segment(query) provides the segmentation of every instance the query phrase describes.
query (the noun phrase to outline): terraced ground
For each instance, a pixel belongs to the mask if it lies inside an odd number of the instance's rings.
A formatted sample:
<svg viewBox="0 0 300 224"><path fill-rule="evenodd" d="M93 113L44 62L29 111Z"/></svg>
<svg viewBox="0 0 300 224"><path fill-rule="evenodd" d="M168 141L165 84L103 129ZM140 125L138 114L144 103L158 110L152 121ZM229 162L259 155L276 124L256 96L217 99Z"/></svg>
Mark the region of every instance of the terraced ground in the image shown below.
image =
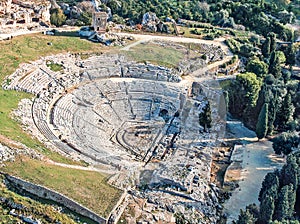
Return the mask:
<svg viewBox="0 0 300 224"><path fill-rule="evenodd" d="M37 129L51 142L59 143L59 147L66 143L69 147L62 147L67 154L71 148L97 162L102 162L112 165L116 168L122 169L124 151L120 154L107 150L102 150L108 146L101 141L100 129L109 132L117 120L109 120L109 115L103 116L106 110L101 109L110 104L112 110L116 110L120 121L140 119L144 122L148 119L165 122L160 132L154 131L156 136L149 150L143 149L142 161L147 163L156 157L162 160L172 159L161 172L157 172L158 178L166 178L167 173L172 173L176 181L180 181L179 173L172 168L183 166L188 162L202 167L202 171L195 168L193 172L188 176L182 188L189 192L190 184L197 172L201 178L201 187L208 189L204 192L192 191L191 200L209 200L210 189L206 188L209 172L210 148L199 146L195 138L200 128L198 124L199 114L206 101L200 87L189 87L194 82L186 80L179 84L181 79L173 69L184 59L191 55L177 45L166 48L168 56L161 58L163 43L168 38L155 37L159 44L151 44L144 47L131 48L128 54L133 58L138 56L134 53L139 53L137 60L148 61L144 63L128 62L121 57L98 54L106 50L92 43L72 37L46 37L39 34L22 37L17 37L5 43L4 47L10 47L14 50L3 57L3 61L10 61L14 69L22 62L33 60L39 55L44 55L50 52L57 53L68 51L90 53L94 52L96 56L82 60L75 60L78 54L67 54L63 56L52 57L51 62L64 67L64 70L47 68L43 59L24 66L15 73L21 73L20 79L9 78L3 81L14 89L29 92L38 96L32 107L32 115ZM49 158L57 162L81 165L86 165L86 163L71 160L49 150L45 146L22 131L18 123L9 117L12 110L17 107L17 102L28 94L18 98L13 95L20 92L0 90L14 101L8 108L3 120L8 120L12 124L7 126L8 132L1 128L0 133L7 137L21 142L45 155L41 160L20 156L13 162L7 162L2 170L35 183L41 184L58 191L74 199L103 216L107 216L120 196L121 191L107 184L108 176L81 168L58 166L45 158ZM116 141L122 149L125 145L135 150L134 139L145 142L145 132L142 128L138 134L126 131L116 133ZM171 158L170 139L174 142L182 124L182 137L178 145L182 145L182 150L175 150L172 154L180 157L192 153L206 155L199 161L195 157L180 164L182 160ZM213 47L207 48L205 53L213 54L207 58L223 58L223 45L219 42ZM97 86L88 86L83 95L77 94L82 87L73 88L81 81L91 82L103 78L108 79ZM201 69L193 68L197 76L203 75L205 61L201 57L203 53L199 53L193 61L202 65ZM141 164L131 157L132 166L125 158L125 170L130 170L130 166L138 168ZM169 40L182 42L206 44L206 41L173 38ZM50 106L59 94L63 96L62 101L55 102L53 111ZM3 65L1 77L13 70ZM184 117L183 124L176 117L181 113L190 116ZM92 107L92 111L80 111L77 106L84 106L80 109ZM201 137L209 142L210 134L205 134ZM231 55L220 61L212 62L219 64L229 59ZM69 124L78 132L73 136ZM207 208L212 210L202 210L206 213L215 212L214 208ZM192 108L184 108L186 99ZM74 99L68 100L69 95L64 93L71 93ZM120 81L112 81L117 76L121 76ZM211 97L215 97L219 94L211 91ZM49 113L56 116L50 118L50 125L48 117ZM151 81L133 81L136 79L145 79ZM189 96L188 88L192 89L193 94ZM93 125L86 125L92 123L93 119L98 121ZM161 64L171 67L162 69ZM74 107L76 112L68 113ZM185 153L186 148L194 148ZM111 149L117 150L113 143ZM61 41L66 46L63 50ZM153 85L153 89L147 92L148 89ZM109 90L111 84L116 86ZM25 44L25 52L21 46ZM149 64L149 60L157 66ZM83 67L86 71L81 73ZM69 116L71 120L67 125ZM208 171L202 175L203 170ZM110 141L113 136L108 136ZM118 161L122 161L117 167ZM177 83L174 87L172 82ZM82 140L77 141L77 137Z"/></svg>

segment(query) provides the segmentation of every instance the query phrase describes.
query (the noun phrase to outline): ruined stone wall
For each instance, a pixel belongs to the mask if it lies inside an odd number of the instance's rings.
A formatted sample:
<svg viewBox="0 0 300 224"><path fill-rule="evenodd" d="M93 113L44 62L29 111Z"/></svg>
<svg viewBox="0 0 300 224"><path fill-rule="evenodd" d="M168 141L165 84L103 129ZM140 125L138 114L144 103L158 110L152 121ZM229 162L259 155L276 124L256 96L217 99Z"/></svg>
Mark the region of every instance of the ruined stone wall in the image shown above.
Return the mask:
<svg viewBox="0 0 300 224"><path fill-rule="evenodd" d="M0 3L0 14L5 14L9 12L11 8L12 0L1 0Z"/></svg>
<svg viewBox="0 0 300 224"><path fill-rule="evenodd" d="M14 0L7 0L9 1L0 0L0 23L1 29L22 28L27 28L36 27L40 25L39 23L42 21L45 23L50 23L50 9L51 5L49 1L45 0L26 1ZM6 30L1 30L4 31Z"/></svg>
<svg viewBox="0 0 300 224"><path fill-rule="evenodd" d="M76 202L69 198L57 192L40 185L34 184L13 176L6 174L5 175L7 181L8 181L19 189L25 190L26 191L41 198L42 198L54 201L58 203L79 214L89 218L95 221L100 224L104 224L108 221L104 218L98 215L92 211Z"/></svg>

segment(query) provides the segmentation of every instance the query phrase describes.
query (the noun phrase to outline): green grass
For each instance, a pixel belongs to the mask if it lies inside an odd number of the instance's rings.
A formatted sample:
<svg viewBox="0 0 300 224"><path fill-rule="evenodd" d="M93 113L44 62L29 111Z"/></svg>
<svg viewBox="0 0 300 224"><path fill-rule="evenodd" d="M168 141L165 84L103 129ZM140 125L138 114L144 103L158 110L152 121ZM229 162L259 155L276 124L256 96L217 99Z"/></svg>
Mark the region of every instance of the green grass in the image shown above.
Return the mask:
<svg viewBox="0 0 300 224"><path fill-rule="evenodd" d="M55 63L52 62L54 61L47 61L47 67L51 68L49 69L55 72L62 71L63 70L63 66L59 64Z"/></svg>
<svg viewBox="0 0 300 224"><path fill-rule="evenodd" d="M172 68L177 66L180 61L184 58L184 54L181 51L171 47L166 47L160 46L157 44L149 43L145 43L147 44L140 44L131 48L130 49L130 50L125 52L130 58L138 62L150 62L154 64Z"/></svg>
<svg viewBox="0 0 300 224"><path fill-rule="evenodd" d="M220 87L224 90L228 90L232 82L232 80L221 80L223 81L219 81L219 83Z"/></svg>
<svg viewBox="0 0 300 224"><path fill-rule="evenodd" d="M3 170L4 172L8 172L13 175L15 175L31 182L42 185L57 191L73 199L92 210L98 214L106 217L110 212L123 192L109 185L107 181L108 176L97 172L66 168L48 164L46 163L41 163L41 161L29 159L23 156L12 163L7 163Z"/></svg>

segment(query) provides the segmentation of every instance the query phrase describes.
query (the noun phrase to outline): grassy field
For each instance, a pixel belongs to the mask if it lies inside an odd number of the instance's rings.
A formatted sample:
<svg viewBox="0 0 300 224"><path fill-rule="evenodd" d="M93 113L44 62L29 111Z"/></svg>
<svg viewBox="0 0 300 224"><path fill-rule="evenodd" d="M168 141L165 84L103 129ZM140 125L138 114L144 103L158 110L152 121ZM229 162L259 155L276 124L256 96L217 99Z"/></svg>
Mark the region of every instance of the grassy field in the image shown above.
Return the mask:
<svg viewBox="0 0 300 224"><path fill-rule="evenodd" d="M106 217L118 200L122 193L123 192L107 184L107 176L96 172L73 169L57 166L45 163L41 163L41 161L29 159L23 156L12 163L7 163L5 167L2 170L11 174L24 178L25 180L45 186L57 191L73 199L92 210L98 214Z"/></svg>
<svg viewBox="0 0 300 224"><path fill-rule="evenodd" d="M154 64L173 68L177 66L180 61L184 58L184 56L183 52L172 47L167 46L165 47L152 43L148 43L144 44L140 44L131 48L130 49L130 50L124 53L132 59L138 62L150 62Z"/></svg>

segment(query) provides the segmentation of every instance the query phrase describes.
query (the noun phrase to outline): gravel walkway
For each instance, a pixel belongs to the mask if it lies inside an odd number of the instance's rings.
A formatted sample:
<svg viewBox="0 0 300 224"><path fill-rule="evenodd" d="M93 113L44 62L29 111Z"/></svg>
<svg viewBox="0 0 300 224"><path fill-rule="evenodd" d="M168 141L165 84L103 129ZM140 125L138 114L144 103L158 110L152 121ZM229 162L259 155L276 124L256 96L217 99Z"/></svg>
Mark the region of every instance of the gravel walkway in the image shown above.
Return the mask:
<svg viewBox="0 0 300 224"><path fill-rule="evenodd" d="M271 172L275 169L280 169L284 163L283 158L274 154L272 147L272 142L267 140L259 141L254 141L258 138L253 138L253 132L248 129L240 122L233 122L231 120L228 126L230 133L239 133L237 137L243 140L248 140L248 145L247 143L243 145L243 153L242 157L243 159L242 166L241 175L239 183L239 187L233 191L230 199L224 203L224 212L227 216L227 223L232 223L232 221L237 219L240 211L240 209L244 209L248 205L254 203L259 204L258 199L258 195L261 188L261 184L265 176L269 172Z"/></svg>

